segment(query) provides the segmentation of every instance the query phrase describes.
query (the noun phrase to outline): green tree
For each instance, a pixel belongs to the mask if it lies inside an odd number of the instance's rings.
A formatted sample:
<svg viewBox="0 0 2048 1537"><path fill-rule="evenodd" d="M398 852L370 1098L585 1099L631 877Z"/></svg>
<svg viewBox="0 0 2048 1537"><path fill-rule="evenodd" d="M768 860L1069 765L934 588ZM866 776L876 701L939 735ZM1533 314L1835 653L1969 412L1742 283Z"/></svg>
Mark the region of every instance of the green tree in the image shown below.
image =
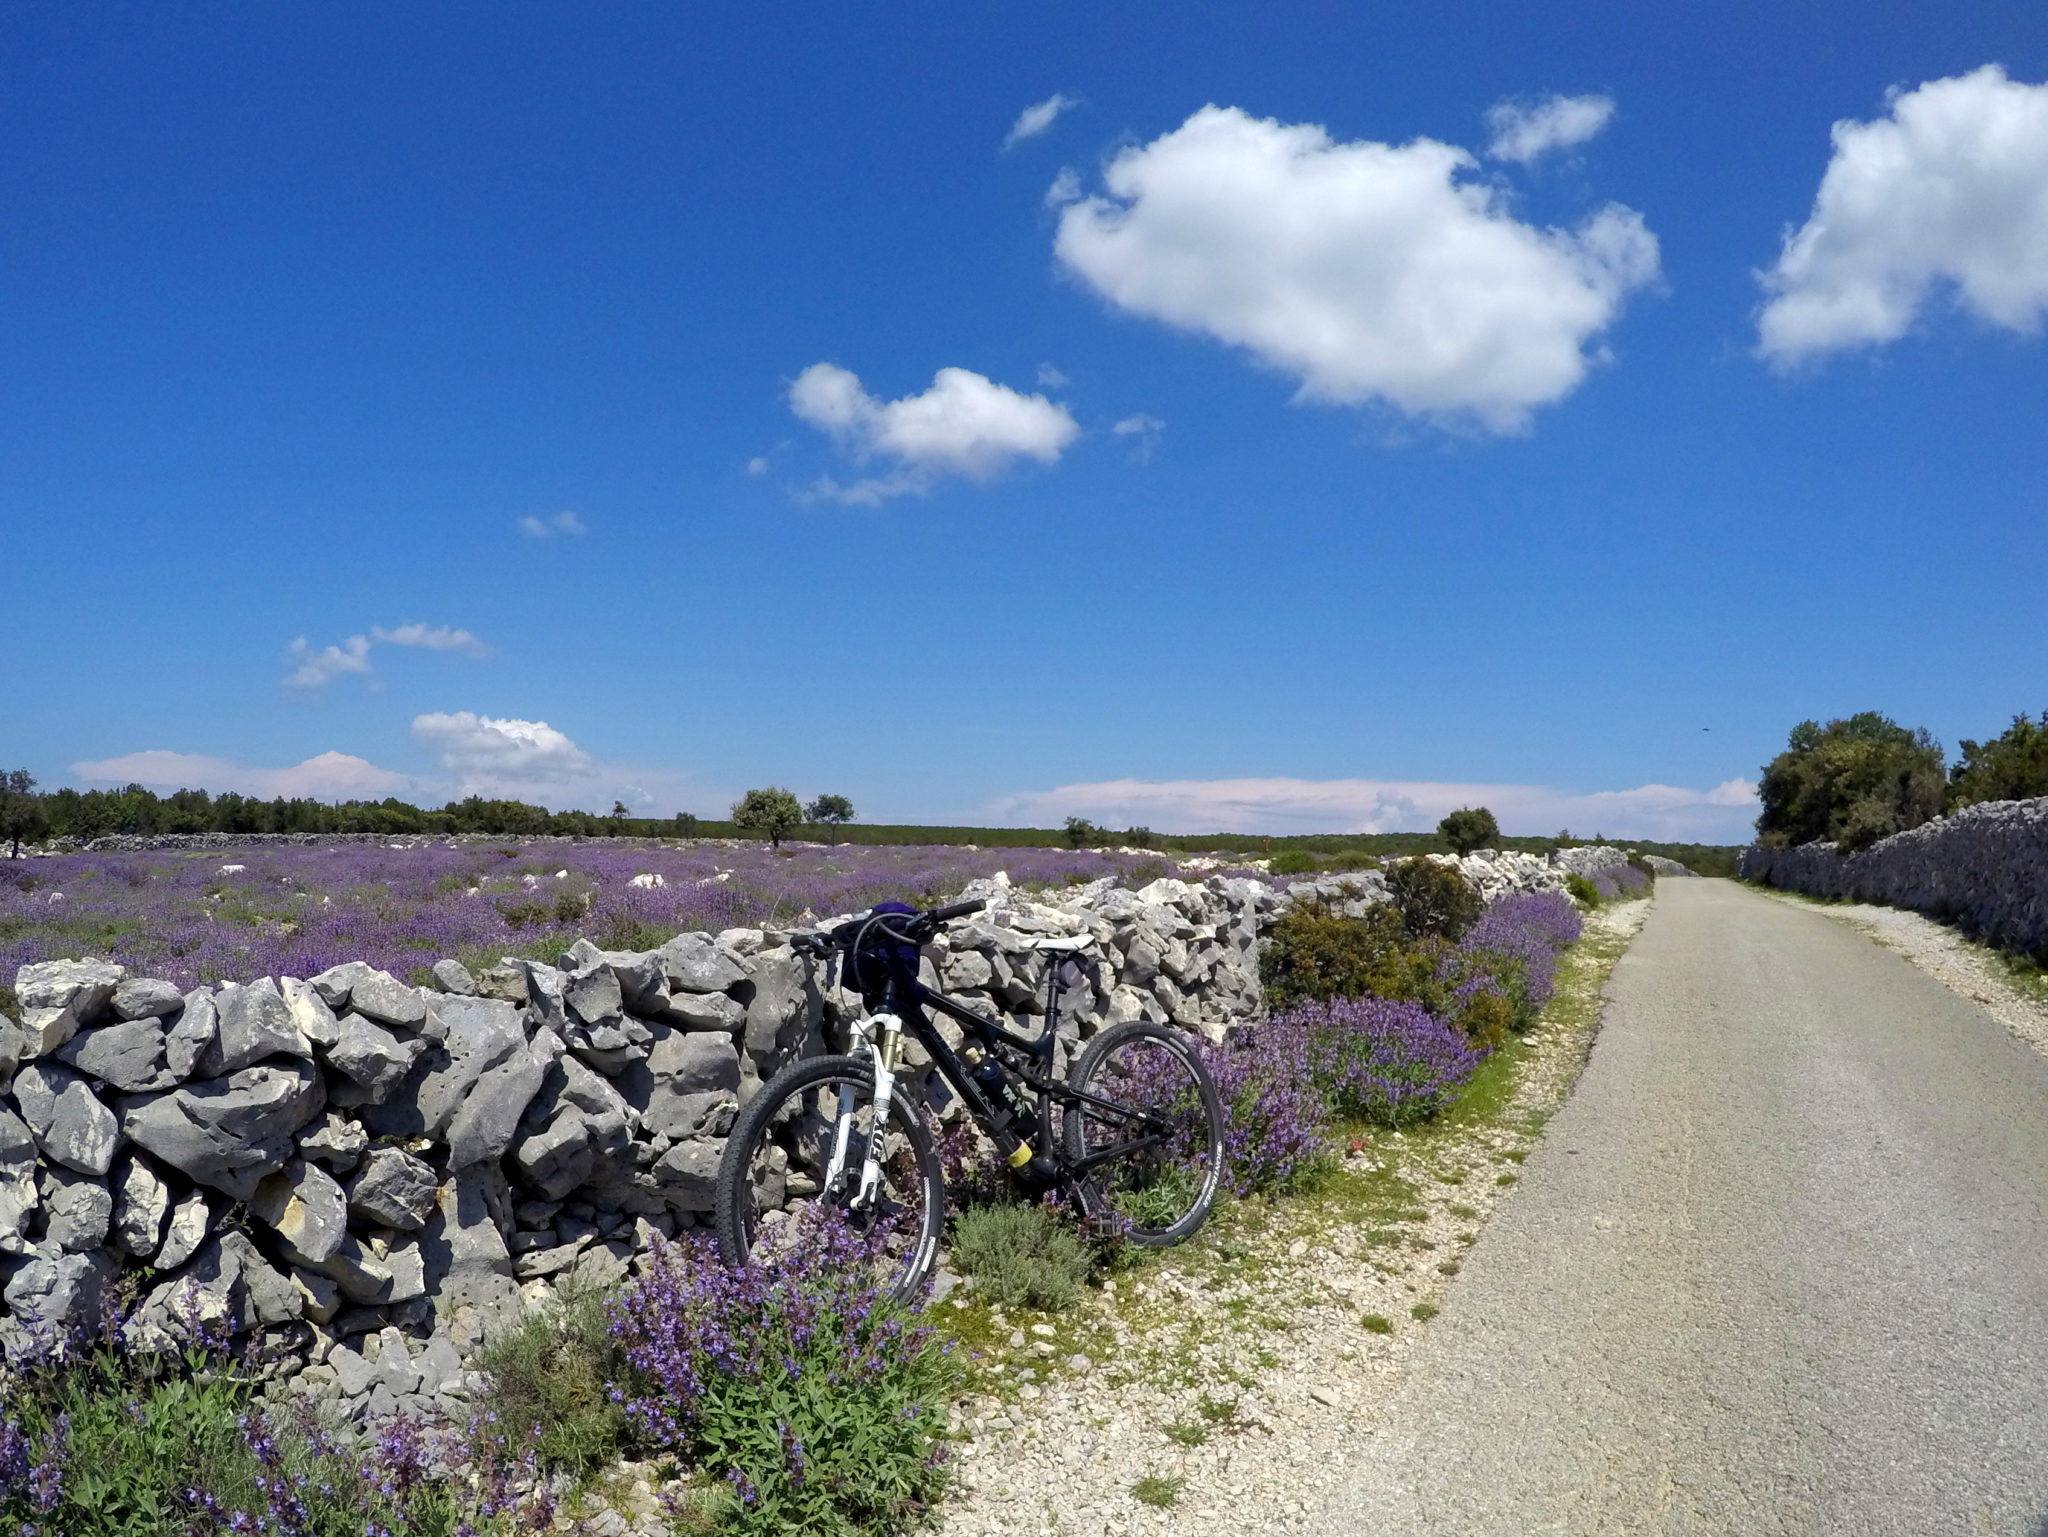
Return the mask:
<svg viewBox="0 0 2048 1537"><path fill-rule="evenodd" d="M620 835L625 830L625 823L630 813L628 809L622 801L615 799L614 804L606 818L607 832L614 836Z"/></svg>
<svg viewBox="0 0 2048 1537"><path fill-rule="evenodd" d="M793 793L781 788L749 789L731 809L729 820L742 831L768 836L773 846L778 847L781 839L802 823L802 806Z"/></svg>
<svg viewBox="0 0 2048 1537"><path fill-rule="evenodd" d="M2029 799L2048 795L2048 711L2043 712L2037 724L2023 713L2015 716L2009 728L1998 737L1982 743L1966 739L1960 742L1958 761L1951 770L1947 802L1952 809L1988 801Z"/></svg>
<svg viewBox="0 0 2048 1537"><path fill-rule="evenodd" d="M673 820L673 835L682 838L696 837L697 832L698 819L693 813L677 812Z"/></svg>
<svg viewBox="0 0 2048 1537"><path fill-rule="evenodd" d="M1436 831L1458 855L1467 855L1483 847L1497 845L1501 835L1496 819L1489 809L1480 807L1455 810L1442 819Z"/></svg>
<svg viewBox="0 0 2048 1537"><path fill-rule="evenodd" d="M807 821L817 824L842 824L852 821L855 816L855 810L850 800L843 795L820 795L808 804L804 814Z"/></svg>
<svg viewBox="0 0 2048 1537"><path fill-rule="evenodd" d="M1076 816L1070 816L1065 819L1065 835L1070 846L1076 848L1090 847L1101 840L1101 830L1088 819Z"/></svg>
<svg viewBox="0 0 2048 1537"><path fill-rule="evenodd" d="M35 794L35 779L26 769L0 772L0 837L11 841L11 857L19 859L22 839L38 839L48 831L49 821L42 799Z"/></svg>
<svg viewBox="0 0 2048 1537"><path fill-rule="evenodd" d="M1822 726L1808 719L1789 733L1787 749L1764 766L1759 785L1758 843L1782 847L1827 840L1850 852L1925 822L1941 812L1945 785L1942 747L1923 729L1908 729L1876 712L1863 712Z"/></svg>

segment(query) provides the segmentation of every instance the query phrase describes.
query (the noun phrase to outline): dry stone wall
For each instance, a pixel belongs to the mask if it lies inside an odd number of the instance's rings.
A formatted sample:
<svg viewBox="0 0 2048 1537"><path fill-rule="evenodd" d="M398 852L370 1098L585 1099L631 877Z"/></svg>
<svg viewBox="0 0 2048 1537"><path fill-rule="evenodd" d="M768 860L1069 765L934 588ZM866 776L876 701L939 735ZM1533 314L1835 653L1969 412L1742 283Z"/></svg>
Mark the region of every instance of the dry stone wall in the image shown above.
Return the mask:
<svg viewBox="0 0 2048 1537"><path fill-rule="evenodd" d="M1832 842L1780 849L1753 847L1743 852L1738 869L1743 879L1815 896L1881 903L1911 909L1958 925L1986 942L2029 955L2048 959L2048 798L1979 804L1883 840L1859 852L1844 855Z"/></svg>
<svg viewBox="0 0 2048 1537"><path fill-rule="evenodd" d="M451 960L432 967L433 988L419 990L358 961L318 974L180 990L96 959L30 964L16 975L22 1022L0 1026L0 1343L12 1348L92 1320L117 1280L139 1288L142 1324L173 1335L200 1316L271 1334L306 1379L365 1417L433 1409L471 1387L462 1359L493 1321L569 1279L616 1280L652 1242L708 1222L723 1141L740 1104L784 1059L843 1046L859 1000L770 929L681 934L650 952L608 952L580 940L554 964L508 959L476 975ZM968 888L990 908L944 933L926 952L927 980L993 1014L1041 1015L1045 992L1037 935L1088 935L1095 960L1062 999L1063 1051L1119 1019L1176 1020L1212 1034L1259 1011L1258 944L1275 917L1304 892L1246 878L1164 879L1132 892L1105 880L1038 902L997 877ZM1526 855L1480 856L1455 863L1486 894L1560 887L1561 872ZM1384 882L1371 872L1336 878L1348 902L1385 901ZM910 1071L930 1070L912 1046Z"/></svg>

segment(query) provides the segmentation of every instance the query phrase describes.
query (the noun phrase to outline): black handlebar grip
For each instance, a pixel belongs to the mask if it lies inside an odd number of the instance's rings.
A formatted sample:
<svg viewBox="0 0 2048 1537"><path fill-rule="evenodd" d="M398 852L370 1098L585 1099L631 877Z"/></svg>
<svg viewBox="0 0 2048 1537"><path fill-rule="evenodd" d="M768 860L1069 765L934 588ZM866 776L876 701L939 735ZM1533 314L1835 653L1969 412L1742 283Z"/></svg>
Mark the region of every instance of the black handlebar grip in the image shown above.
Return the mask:
<svg viewBox="0 0 2048 1537"><path fill-rule="evenodd" d="M935 922L944 922L978 912L985 908L986 902L981 899L971 899L946 905L930 910L926 916Z"/></svg>

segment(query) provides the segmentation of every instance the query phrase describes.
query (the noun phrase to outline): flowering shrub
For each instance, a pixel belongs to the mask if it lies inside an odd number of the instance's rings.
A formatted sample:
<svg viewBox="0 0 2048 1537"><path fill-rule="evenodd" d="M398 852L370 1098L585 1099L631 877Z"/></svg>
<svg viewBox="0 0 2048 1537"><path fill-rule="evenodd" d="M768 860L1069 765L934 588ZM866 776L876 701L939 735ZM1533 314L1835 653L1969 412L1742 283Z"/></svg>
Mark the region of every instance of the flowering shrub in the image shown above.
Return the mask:
<svg viewBox="0 0 2048 1537"><path fill-rule="evenodd" d="M1250 1049L1301 1064L1310 1086L1330 1114L1397 1126L1432 1114L1484 1057L1457 1031L1412 1002L1363 998L1321 1001L1301 1005L1255 1029Z"/></svg>
<svg viewBox="0 0 2048 1537"><path fill-rule="evenodd" d="M1513 1028L1527 1029L1551 998L1558 956L1580 937L1584 924L1570 899L1561 893L1512 893L1490 903L1476 924L1458 944L1458 952L1489 966L1513 1005Z"/></svg>
<svg viewBox="0 0 2048 1537"><path fill-rule="evenodd" d="M610 1324L636 1381L623 1406L646 1439L724 1480L730 1492L724 1514L730 1530L747 1533L875 1534L893 1532L929 1510L949 1481L944 1462L945 1400L957 1381L955 1362L932 1330L886 1299L865 1240L834 1214L813 1209L813 1228L766 1263L729 1271L701 1234L655 1246L645 1273L613 1300Z"/></svg>
<svg viewBox="0 0 2048 1537"><path fill-rule="evenodd" d="M1227 1046L1204 1048L1203 1056L1225 1110L1225 1178L1234 1194L1285 1193L1310 1180L1327 1158L1328 1109L1311 1080L1303 1037L1283 1031L1268 1039L1264 1032L1271 1027L1261 1027Z"/></svg>
<svg viewBox="0 0 2048 1537"><path fill-rule="evenodd" d="M481 1422L470 1435L394 1420L366 1445L336 1437L319 1423L308 1400L264 1408L252 1364L227 1353L218 1337L198 1329L199 1342L185 1352L141 1348L130 1330L116 1320L96 1342L75 1341L19 1365L0 1392L0 1528L11 1537L210 1537L214 1534L287 1537L519 1537L549 1530L555 1511L528 1454Z"/></svg>

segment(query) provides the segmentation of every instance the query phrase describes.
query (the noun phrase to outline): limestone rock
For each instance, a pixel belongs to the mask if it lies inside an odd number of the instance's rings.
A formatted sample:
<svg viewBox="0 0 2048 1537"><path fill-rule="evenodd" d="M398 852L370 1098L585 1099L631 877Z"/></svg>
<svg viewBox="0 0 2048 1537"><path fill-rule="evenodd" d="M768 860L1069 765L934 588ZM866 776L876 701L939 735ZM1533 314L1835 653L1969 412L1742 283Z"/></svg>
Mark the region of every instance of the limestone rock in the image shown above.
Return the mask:
<svg viewBox="0 0 2048 1537"><path fill-rule="evenodd" d="M317 1048L331 1047L337 1039L339 1026L335 1013L312 983L288 976L280 982L280 992L292 1022L308 1043Z"/></svg>
<svg viewBox="0 0 2048 1537"><path fill-rule="evenodd" d="M463 995L475 995L478 991L477 982L468 969L453 959L443 959L435 963L431 969L434 986L443 993Z"/></svg>
<svg viewBox="0 0 2048 1537"><path fill-rule="evenodd" d="M80 1174L64 1167L48 1166L41 1171L40 1182L47 1225L43 1245L75 1254L96 1251L106 1242L113 1218L113 1198L104 1179Z"/></svg>
<svg viewBox="0 0 2048 1537"><path fill-rule="evenodd" d="M521 1121L522 1136L513 1149L513 1158L526 1183L552 1200L559 1200L587 1180L600 1159L614 1157L627 1146L632 1116L626 1098L573 1056L564 1056L551 1063L540 1092Z"/></svg>
<svg viewBox="0 0 2048 1537"><path fill-rule="evenodd" d="M696 1135L723 1105L736 1105L740 1078L740 1053L731 1038L722 1034L663 1030L659 1032L647 1062L631 1069L620 1078L620 1089L627 1103L638 1111L645 1132L680 1139Z"/></svg>
<svg viewBox="0 0 2048 1537"><path fill-rule="evenodd" d="M53 1060L75 1068L88 1076L119 1090L137 1092L167 1087L176 1081L165 1068L166 1033L160 1017L147 1015L133 1019L84 1029L50 1055Z"/></svg>
<svg viewBox="0 0 2048 1537"><path fill-rule="evenodd" d="M426 1002L420 993L382 971L367 968L355 978L350 990L349 1002L356 1012L384 1024L417 1028L427 1016Z"/></svg>
<svg viewBox="0 0 2048 1537"><path fill-rule="evenodd" d="M311 1052L275 984L267 978L247 985L223 989L214 1000L219 1019L215 1037L200 1054L195 1071L203 1078L220 1078L273 1056L310 1057Z"/></svg>
<svg viewBox="0 0 2048 1537"><path fill-rule="evenodd" d="M340 1017L336 1040L327 1053L328 1066L362 1088L361 1103L383 1104L408 1075L430 1043L415 1035L403 1039L360 1013L350 1012Z"/></svg>
<svg viewBox="0 0 2048 1537"><path fill-rule="evenodd" d="M154 1267L160 1271L171 1271L186 1263L202 1246L210 1229L211 1213L204 1193L194 1191L173 1207L162 1244L154 1259Z"/></svg>
<svg viewBox="0 0 2048 1537"><path fill-rule="evenodd" d="M350 1211L373 1223L401 1231L417 1231L424 1225L435 1206L437 1181L431 1166L397 1148L381 1147L369 1152L358 1175L349 1183L347 1200Z"/></svg>
<svg viewBox="0 0 2048 1537"><path fill-rule="evenodd" d="M27 1056L32 1058L55 1050L85 1025L97 1022L107 1011L115 991L126 976L126 968L103 961L89 959L80 961L63 960L34 963L19 968L14 988L28 1029Z"/></svg>
<svg viewBox="0 0 2048 1537"><path fill-rule="evenodd" d="M297 1158L279 1172L262 1179L247 1203L251 1212L278 1232L289 1256L297 1263L313 1267L331 1258L345 1239L348 1204L338 1183L325 1169Z"/></svg>
<svg viewBox="0 0 2048 1537"><path fill-rule="evenodd" d="M356 1167L369 1143L369 1135L362 1126L330 1110L315 1125L299 1134L297 1141L301 1155L309 1161L318 1163L337 1174L345 1174Z"/></svg>
<svg viewBox="0 0 2048 1537"><path fill-rule="evenodd" d="M510 1254L491 1209L492 1182L500 1177L490 1168L472 1168L459 1172L441 1188L436 1210L421 1237L419 1247L424 1259L427 1291L434 1298L438 1316L443 1317L465 1305L490 1310L514 1306L518 1299Z"/></svg>
<svg viewBox="0 0 2048 1537"><path fill-rule="evenodd" d="M102 1253L67 1253L53 1247L35 1254L10 1277L0 1295L14 1321L32 1333L47 1339L61 1336L71 1329L98 1319L103 1288L112 1271L111 1261Z"/></svg>
<svg viewBox="0 0 2048 1537"><path fill-rule="evenodd" d="M735 1031L747 1021L748 1010L727 994L679 992L668 998L661 1012L662 1020L691 1029Z"/></svg>
<svg viewBox="0 0 2048 1537"><path fill-rule="evenodd" d="M167 1017L177 1012L183 1005L182 995L172 983L156 979L130 978L118 984L111 998L112 1010L118 1018L125 1021Z"/></svg>
<svg viewBox="0 0 2048 1537"><path fill-rule="evenodd" d="M36 1147L32 1134L25 1123L4 1107L0 1107L0 1254L19 1254L25 1247L29 1219L39 1206L40 1197L36 1177Z"/></svg>
<svg viewBox="0 0 2048 1537"><path fill-rule="evenodd" d="M116 1116L101 1103L87 1082L74 1069L52 1062L34 1062L20 1070L14 1082L14 1093L23 1117L47 1157L83 1174L105 1175L121 1138Z"/></svg>
<svg viewBox="0 0 2048 1537"><path fill-rule="evenodd" d="M145 1159L131 1153L122 1155L112 1170L113 1208L112 1243L123 1252L145 1263L154 1262L163 1246L164 1227L171 1210L170 1190Z"/></svg>
<svg viewBox="0 0 2048 1537"><path fill-rule="evenodd" d="M610 967L599 962L571 975L565 989L564 998L571 1018L587 1025L602 1025L616 1020L623 1014L623 996L618 979Z"/></svg>
<svg viewBox="0 0 2048 1537"><path fill-rule="evenodd" d="M701 934L686 933L676 937L653 953L672 989L701 993L725 992L747 978L747 973L736 958L722 950Z"/></svg>
<svg viewBox="0 0 2048 1537"><path fill-rule="evenodd" d="M247 1067L226 1077L201 1081L164 1092L127 1097L121 1103L121 1127L132 1140L188 1176L246 1202L262 1179L282 1168L293 1150L295 1133L324 1109L324 1084L308 1063L292 1060Z"/></svg>
<svg viewBox="0 0 2048 1537"><path fill-rule="evenodd" d="M654 1168L655 1177L665 1196L678 1211L708 1212L715 1209L715 1178L722 1154L721 1146L709 1142L694 1141L678 1144L659 1159Z"/></svg>
<svg viewBox="0 0 2048 1537"><path fill-rule="evenodd" d="M213 1043L218 1027L218 1012L210 990L202 987L186 995L183 1010L172 1023L165 1040L165 1068L174 1083L183 1083L195 1072L199 1058Z"/></svg>

